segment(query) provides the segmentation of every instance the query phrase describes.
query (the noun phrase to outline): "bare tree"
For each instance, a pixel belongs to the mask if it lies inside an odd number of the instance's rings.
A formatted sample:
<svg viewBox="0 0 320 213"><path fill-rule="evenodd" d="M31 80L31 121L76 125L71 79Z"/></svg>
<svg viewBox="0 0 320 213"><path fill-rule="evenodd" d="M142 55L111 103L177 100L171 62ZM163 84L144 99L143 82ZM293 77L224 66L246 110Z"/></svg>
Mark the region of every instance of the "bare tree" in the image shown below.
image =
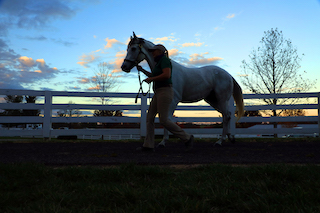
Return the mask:
<svg viewBox="0 0 320 213"><path fill-rule="evenodd" d="M112 75L111 69L110 68L108 64L104 62L103 62L99 64L97 68L92 71L94 71L94 75L91 79L91 81L92 87L88 88L91 90L94 90L98 92L110 92L117 87L118 81L116 76ZM95 110L94 112L94 116L122 116L122 112L121 111L107 110ZM100 97L101 101L101 105L106 105L110 100L106 97L102 96Z"/></svg>
<svg viewBox="0 0 320 213"><path fill-rule="evenodd" d="M102 62L96 67L98 68L93 69L94 73L94 75L91 79L92 88L91 86L89 89L90 90L94 90L98 92L109 92L114 89L117 85L117 78L114 76L113 76L108 64L106 62ZM104 97L100 97L102 105L105 105L109 100L108 98Z"/></svg>
<svg viewBox="0 0 320 213"><path fill-rule="evenodd" d="M302 75L298 73L300 66L301 57L297 54L297 49L293 46L291 41L283 38L282 31L271 29L270 31L264 32L264 36L260 42L262 45L252 52L249 56L250 60L247 63L244 59L241 66L244 72L241 76L242 77L241 82L250 92L257 94L263 94L268 93L272 94L287 93L294 93L305 92L311 89L315 85L316 81L310 81L309 79L305 79ZM269 105L280 105L288 102L291 104L298 99L281 99L273 98L262 100ZM272 116L279 116L284 110L277 112L273 110Z"/></svg>
<svg viewBox="0 0 320 213"><path fill-rule="evenodd" d="M316 80L312 81L305 79L303 75L298 73L300 66L301 58L297 52L297 48L293 46L291 41L284 38L282 32L277 29L272 29L264 33L264 36L260 42L261 46L251 52L248 63L244 59L241 66L243 71L241 82L250 92L257 94L262 94L269 93L273 94L286 93L292 93L305 92L311 89L315 85ZM282 99L273 98L262 100L268 105L292 104L298 100L296 99ZM271 116L279 116L284 110L273 110Z"/></svg>

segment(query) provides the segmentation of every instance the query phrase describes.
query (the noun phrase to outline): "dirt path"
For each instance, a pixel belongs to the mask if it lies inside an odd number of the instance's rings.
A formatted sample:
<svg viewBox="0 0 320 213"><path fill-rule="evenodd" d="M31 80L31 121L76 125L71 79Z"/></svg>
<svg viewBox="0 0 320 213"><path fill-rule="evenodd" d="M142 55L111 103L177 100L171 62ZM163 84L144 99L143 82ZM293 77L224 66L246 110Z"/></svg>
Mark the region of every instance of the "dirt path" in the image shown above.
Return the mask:
<svg viewBox="0 0 320 213"><path fill-rule="evenodd" d="M198 142L194 144L194 149L189 152L184 152L184 147L182 143L168 143L166 148L159 148L153 153L143 153L134 151L136 147L141 146L141 142L80 142L74 143L70 142L42 143L0 143L0 163L36 162L48 165L60 166L69 165L116 165L124 163L132 163L146 165L178 165L201 164L219 163L228 164L253 164L276 163L311 164L320 164L320 140L302 140L304 141L284 142L238 142L234 144L228 143L224 143L222 147L213 146L213 143L205 142Z"/></svg>

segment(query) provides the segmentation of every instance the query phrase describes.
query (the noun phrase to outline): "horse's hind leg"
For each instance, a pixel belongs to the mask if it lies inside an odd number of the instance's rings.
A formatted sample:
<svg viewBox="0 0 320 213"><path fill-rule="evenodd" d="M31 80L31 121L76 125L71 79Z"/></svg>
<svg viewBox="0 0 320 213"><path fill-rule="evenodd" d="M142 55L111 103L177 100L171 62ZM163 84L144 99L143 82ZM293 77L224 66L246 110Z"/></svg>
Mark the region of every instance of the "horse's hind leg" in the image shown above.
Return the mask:
<svg viewBox="0 0 320 213"><path fill-rule="evenodd" d="M231 138L230 133L230 125L231 113L229 110L228 100L220 100L216 99L214 95L211 94L211 95L206 98L205 101L208 103L219 112L222 114L223 120L223 126L222 137L214 144L219 145L226 141L226 137L227 135L229 139Z"/></svg>
<svg viewBox="0 0 320 213"><path fill-rule="evenodd" d="M226 141L226 137L227 135L230 140L230 124L231 114L229 110L228 109L228 104L226 104L225 108L222 110L217 110L220 111L223 117L223 128L221 140L220 138L216 143L218 145L219 145L223 144L221 143Z"/></svg>

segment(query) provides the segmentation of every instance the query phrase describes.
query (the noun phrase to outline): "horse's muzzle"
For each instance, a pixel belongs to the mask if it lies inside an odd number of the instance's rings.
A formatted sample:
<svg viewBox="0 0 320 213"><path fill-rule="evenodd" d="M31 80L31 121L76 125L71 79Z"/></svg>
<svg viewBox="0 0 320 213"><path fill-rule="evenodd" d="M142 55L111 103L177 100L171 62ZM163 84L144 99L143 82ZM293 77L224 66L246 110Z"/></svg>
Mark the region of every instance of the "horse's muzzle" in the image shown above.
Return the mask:
<svg viewBox="0 0 320 213"><path fill-rule="evenodd" d="M135 64L130 61L125 59L121 67L122 71L129 73L134 66L134 65Z"/></svg>
<svg viewBox="0 0 320 213"><path fill-rule="evenodd" d="M122 71L129 73L130 71L131 70L126 67L127 66L122 65L121 67Z"/></svg>

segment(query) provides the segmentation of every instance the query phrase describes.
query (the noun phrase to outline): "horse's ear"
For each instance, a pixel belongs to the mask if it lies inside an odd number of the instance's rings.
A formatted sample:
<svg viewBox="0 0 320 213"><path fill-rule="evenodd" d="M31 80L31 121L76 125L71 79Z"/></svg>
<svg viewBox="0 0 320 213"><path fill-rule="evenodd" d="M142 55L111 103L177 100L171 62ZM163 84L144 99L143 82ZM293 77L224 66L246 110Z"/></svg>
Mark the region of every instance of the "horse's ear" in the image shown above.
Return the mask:
<svg viewBox="0 0 320 213"><path fill-rule="evenodd" d="M135 38L137 38L136 34L133 32L134 39Z"/></svg>

